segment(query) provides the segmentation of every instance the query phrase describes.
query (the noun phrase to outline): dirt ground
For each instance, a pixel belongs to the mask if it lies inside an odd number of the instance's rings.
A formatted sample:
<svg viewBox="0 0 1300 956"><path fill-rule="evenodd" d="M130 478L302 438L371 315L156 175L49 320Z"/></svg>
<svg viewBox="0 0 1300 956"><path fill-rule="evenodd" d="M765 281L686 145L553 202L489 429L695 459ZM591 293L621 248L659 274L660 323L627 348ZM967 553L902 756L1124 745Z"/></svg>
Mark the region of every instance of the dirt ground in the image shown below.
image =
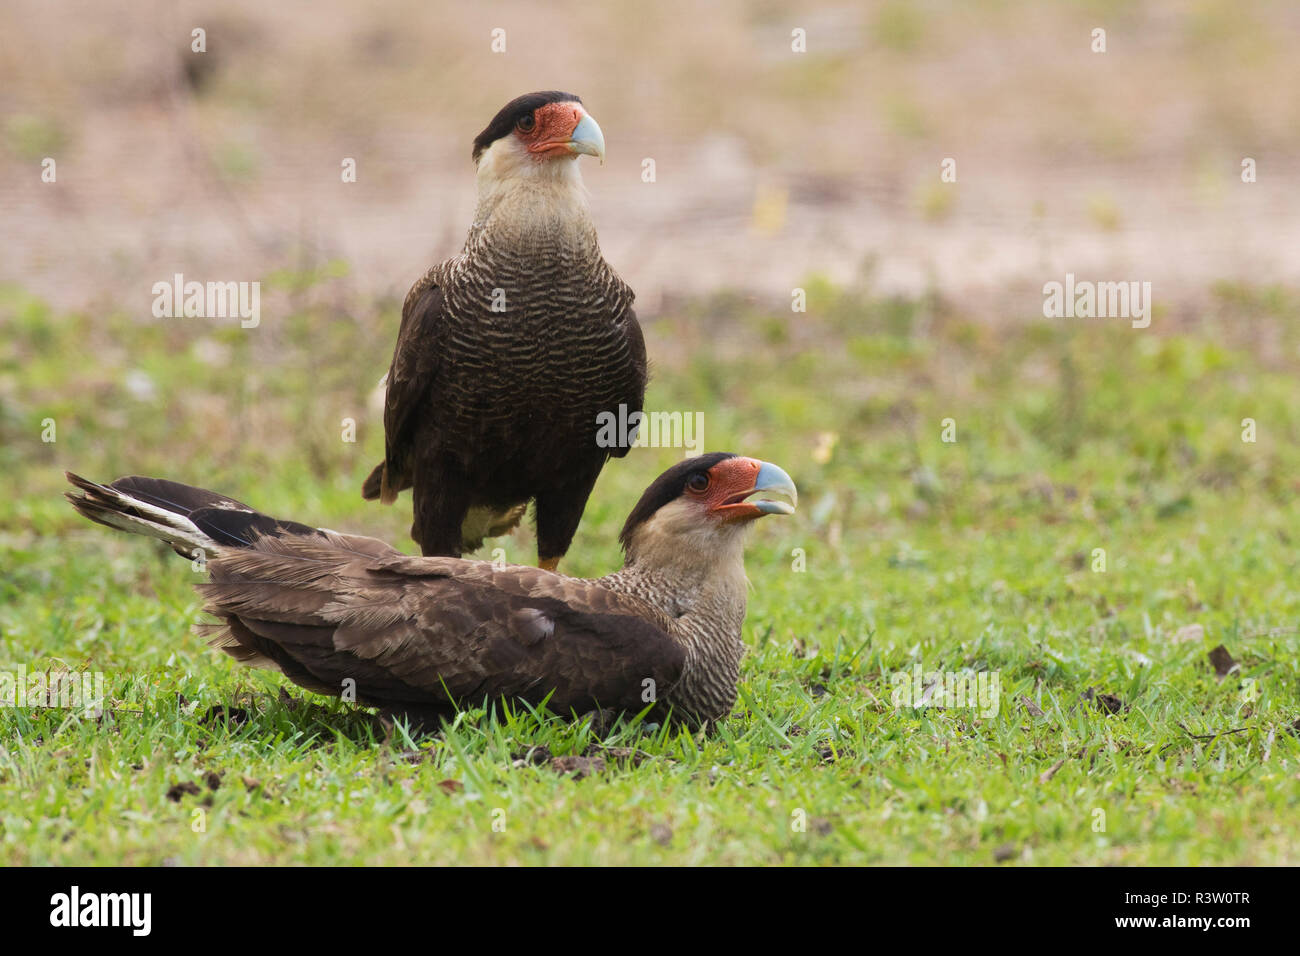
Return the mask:
<svg viewBox="0 0 1300 956"><path fill-rule="evenodd" d="M474 205L470 141L505 100L530 89L561 88L580 94L607 136L608 165L582 160L605 255L638 291L640 313L652 317L669 297L729 289L782 304L813 275L911 294L931 288L997 316L1038 314L1042 284L1072 272L1081 278L1152 281L1158 310L1194 305L1214 281L1289 282L1299 273L1300 5L1286 2L1101 2L588 4L371 2L88 3L8 0L0 9L0 281L12 281L62 307L149 314L152 284L180 272L193 279L248 280L341 258L348 263L347 291L359 300L400 296L427 265L459 248ZM940 182L943 159L956 159L957 182ZM357 183L341 182L341 162L356 159ZM1255 159L1258 181L1243 184L1241 162ZM206 30L206 53L191 52L193 29ZM1106 29L1106 52L1092 52L1095 27ZM56 182L41 182L45 158L56 160ZM806 31L806 53L792 51L792 31ZM492 51L495 28L504 29L506 52ZM642 181L645 159L655 161L655 182Z"/></svg>

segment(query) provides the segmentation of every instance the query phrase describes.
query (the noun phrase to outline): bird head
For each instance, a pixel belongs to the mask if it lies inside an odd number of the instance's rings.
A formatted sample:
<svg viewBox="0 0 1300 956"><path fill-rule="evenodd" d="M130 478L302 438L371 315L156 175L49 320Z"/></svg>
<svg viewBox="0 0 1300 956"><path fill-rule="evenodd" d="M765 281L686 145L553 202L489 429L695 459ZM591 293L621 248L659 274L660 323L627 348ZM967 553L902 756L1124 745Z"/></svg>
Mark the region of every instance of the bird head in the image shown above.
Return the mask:
<svg viewBox="0 0 1300 956"><path fill-rule="evenodd" d="M743 533L759 516L794 514L798 491L789 475L775 464L727 453L712 453L682 461L666 471L650 485L629 516L619 537L629 560L678 561L700 556L707 561L715 560L728 548L740 549ZM752 499L761 492L788 496L789 502L763 497Z"/></svg>
<svg viewBox="0 0 1300 956"><path fill-rule="evenodd" d="M545 91L522 95L505 105L474 141L472 156L480 171L489 171L497 178L547 172L565 168L580 155L596 156L604 163L605 145L599 124L587 113L577 95L556 91Z"/></svg>

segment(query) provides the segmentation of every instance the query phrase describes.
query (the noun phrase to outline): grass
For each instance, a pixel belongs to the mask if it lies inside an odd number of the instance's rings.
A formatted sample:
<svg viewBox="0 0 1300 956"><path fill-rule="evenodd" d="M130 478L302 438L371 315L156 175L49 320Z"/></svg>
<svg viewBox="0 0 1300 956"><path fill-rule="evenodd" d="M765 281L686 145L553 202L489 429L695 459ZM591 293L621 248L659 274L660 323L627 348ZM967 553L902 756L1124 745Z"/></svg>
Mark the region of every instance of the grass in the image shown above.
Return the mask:
<svg viewBox="0 0 1300 956"><path fill-rule="evenodd" d="M348 705L301 692L273 674L240 668L195 637L197 573L148 542L89 525L61 501L63 468L100 478L147 472L211 486L279 515L384 537L408 549L409 501L389 510L360 501L357 488L383 446L371 388L385 369L397 319L392 305L350 308L343 269L324 269L263 304L263 326L57 314L14 287L0 291L0 464L11 489L0 501L0 669L102 671L112 712L100 720L54 708L0 709L0 864L538 863L1293 864L1300 862L1300 696L1296 538L1300 413L1294 401L1300 303L1290 289L1216 286L1193 316L1161 316L1144 332L1118 320L1043 321L1033 294L1000 326L971 322L953 302L890 299L809 279L806 315L731 295L681 304L646 329L656 366L650 408L704 411L706 444L779 462L800 484L800 514L761 522L747 551L751 593L738 712L708 735L623 722L609 731L543 714L466 712L441 736L412 739ZM639 450L604 472L565 569L595 575L617 566L616 529L638 493L680 451ZM1000 681L998 709L894 707L893 679L922 670L986 672ZM1222 643L1240 668L1219 678L1206 654ZM531 560L528 532L501 542L510 560ZM346 417L358 421L356 443L340 440ZM45 418L55 419L57 441L40 441ZM1245 418L1256 422L1257 442L1241 441ZM952 419L956 442L942 442L943 419Z"/></svg>

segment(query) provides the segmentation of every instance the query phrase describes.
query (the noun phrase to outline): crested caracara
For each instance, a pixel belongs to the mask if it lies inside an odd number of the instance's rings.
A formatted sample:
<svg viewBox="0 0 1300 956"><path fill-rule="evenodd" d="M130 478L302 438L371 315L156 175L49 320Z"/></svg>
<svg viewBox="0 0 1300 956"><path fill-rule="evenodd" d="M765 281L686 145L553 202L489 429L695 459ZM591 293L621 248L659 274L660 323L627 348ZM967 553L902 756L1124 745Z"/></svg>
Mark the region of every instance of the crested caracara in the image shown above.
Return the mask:
<svg viewBox="0 0 1300 956"><path fill-rule="evenodd" d="M754 459L714 453L682 461L652 482L620 532L626 560L622 569L599 579L578 579L537 568L445 557L410 557L373 538L342 534L269 517L216 493L161 479L126 477L105 486L68 474L82 494L67 493L79 513L108 526L161 539L187 558L205 554L210 581L199 585L206 611L216 617L211 643L242 662L276 668L299 686L425 720L488 701L516 698L563 715L601 709L675 716L693 722L722 719L735 702L747 584L743 563L743 538L755 517L794 512L795 485L780 468ZM785 494L793 502L748 498L760 492Z"/></svg>
<svg viewBox="0 0 1300 956"><path fill-rule="evenodd" d="M608 456L625 457L629 448L598 445L598 415L641 412L647 376L644 340L632 307L634 294L602 258L577 162L582 153L604 159L604 135L575 95L551 91L520 96L503 107L473 143L478 195L476 212L462 252L430 269L408 292L388 378L385 408L385 458L364 481L363 497L392 504L400 490L413 489L412 536L425 555L459 556L518 525L529 501L534 501L539 563L552 570L569 547L591 491Z"/></svg>

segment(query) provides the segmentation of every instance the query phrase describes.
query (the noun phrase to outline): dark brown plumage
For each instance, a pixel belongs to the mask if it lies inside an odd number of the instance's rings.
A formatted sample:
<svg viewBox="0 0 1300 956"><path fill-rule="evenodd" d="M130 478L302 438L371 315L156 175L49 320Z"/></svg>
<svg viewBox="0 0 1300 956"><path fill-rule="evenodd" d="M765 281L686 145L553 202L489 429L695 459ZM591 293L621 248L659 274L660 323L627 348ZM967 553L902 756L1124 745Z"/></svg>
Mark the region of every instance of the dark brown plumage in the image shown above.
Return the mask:
<svg viewBox="0 0 1300 956"><path fill-rule="evenodd" d="M552 91L521 96L503 108L474 142L479 197L475 217L462 253L432 268L408 293L388 379L385 412L385 459L364 482L363 497L390 503L407 487L413 490L412 536L425 554L458 556L518 524L529 501L535 501L539 560L552 569L569 547L597 477L608 458L625 456L629 446L600 447L598 415L640 412L647 379L645 345L632 307L633 293L602 258L576 161L580 152L604 156L603 136L576 96Z"/></svg>
<svg viewBox="0 0 1300 956"><path fill-rule="evenodd" d="M161 479L127 477L106 486L69 474L80 493L67 495L79 512L100 524L161 539L187 558L205 555L210 581L200 585L214 645L245 663L274 667L302 687L422 718L449 714L461 706L503 699L521 700L565 714L603 708L677 716L698 722L725 717L735 701L745 603L742 532L756 516L794 511L783 502L744 500L759 491L773 490L795 497L794 485L779 468L751 459L717 453L680 462L649 487L623 530L624 568L599 580L578 579L535 568L443 557L409 557L373 538L342 534L269 517L216 493Z"/></svg>

